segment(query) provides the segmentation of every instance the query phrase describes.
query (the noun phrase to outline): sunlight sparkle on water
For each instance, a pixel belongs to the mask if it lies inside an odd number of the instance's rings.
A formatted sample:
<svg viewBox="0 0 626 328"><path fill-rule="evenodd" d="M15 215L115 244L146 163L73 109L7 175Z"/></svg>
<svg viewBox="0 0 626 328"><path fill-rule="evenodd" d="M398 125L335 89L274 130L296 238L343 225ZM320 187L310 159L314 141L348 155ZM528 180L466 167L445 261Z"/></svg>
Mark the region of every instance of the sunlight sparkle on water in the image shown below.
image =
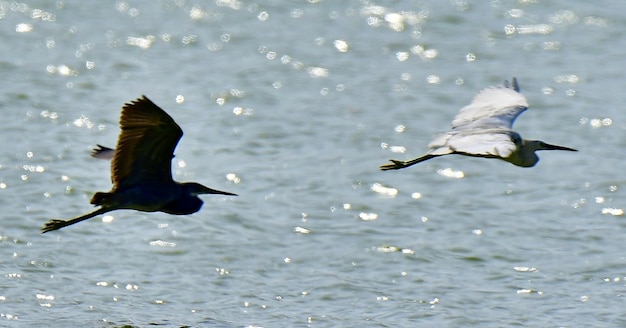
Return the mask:
<svg viewBox="0 0 626 328"><path fill-rule="evenodd" d="M432 59L438 56L438 51L435 49L428 49L423 52L422 57L424 59Z"/></svg>
<svg viewBox="0 0 626 328"><path fill-rule="evenodd" d="M49 12L39 9L33 9L31 12L31 18L36 19L43 21L53 22L56 21L56 15L53 14Z"/></svg>
<svg viewBox="0 0 626 328"><path fill-rule="evenodd" d="M33 26L30 24L25 23L21 23L16 25L15 31L19 33L25 33L29 32L33 30Z"/></svg>
<svg viewBox="0 0 626 328"><path fill-rule="evenodd" d="M557 51L561 49L561 43L557 41L546 41L542 43L542 49L548 51Z"/></svg>
<svg viewBox="0 0 626 328"><path fill-rule="evenodd" d="M230 173L226 175L227 180L236 184L240 183L241 182L241 178L239 177L234 173Z"/></svg>
<svg viewBox="0 0 626 328"><path fill-rule="evenodd" d="M272 60L276 59L278 54L277 53L273 51L270 51L266 53L266 57L267 59Z"/></svg>
<svg viewBox="0 0 626 328"><path fill-rule="evenodd" d="M257 17L259 21L264 21L268 20L270 15L269 14L267 11L263 11L259 13Z"/></svg>
<svg viewBox="0 0 626 328"><path fill-rule="evenodd" d="M614 121L610 118L593 118L591 119L584 117L579 120L580 125L588 124L593 128L610 127Z"/></svg>
<svg viewBox="0 0 626 328"><path fill-rule="evenodd" d="M390 149L391 152L396 153L404 153L406 152L406 148L403 146L391 146Z"/></svg>
<svg viewBox="0 0 626 328"><path fill-rule="evenodd" d="M602 214L617 216L621 216L624 215L624 210L619 208L603 208L602 210Z"/></svg>
<svg viewBox="0 0 626 328"><path fill-rule="evenodd" d="M559 75L554 77L554 81L557 83L570 83L575 84L573 83L578 83L580 80L578 76L573 74L568 74L570 75Z"/></svg>
<svg viewBox="0 0 626 328"><path fill-rule="evenodd" d="M326 77L330 74L329 73L328 69L320 67L309 67L307 70L307 71L311 77L312 78L319 78Z"/></svg>
<svg viewBox="0 0 626 328"><path fill-rule="evenodd" d="M215 268L216 272L220 275L228 275L230 273L227 269L223 268Z"/></svg>
<svg viewBox="0 0 626 328"><path fill-rule="evenodd" d="M415 26L420 24L428 18L429 13L426 9L418 12L404 11L395 12L383 6L375 5L369 5L362 8L360 12L361 16L367 17L367 23L369 26L376 27L385 26L394 31L401 32L405 30L409 26Z"/></svg>
<svg viewBox="0 0 626 328"><path fill-rule="evenodd" d="M370 213L362 212L359 214L359 218L364 221L372 221L377 219L378 218L378 214L376 213Z"/></svg>
<svg viewBox="0 0 626 328"><path fill-rule="evenodd" d="M240 10L242 7L242 2L237 0L218 0L214 2L219 6L222 7L227 7L234 10Z"/></svg>
<svg viewBox="0 0 626 328"><path fill-rule="evenodd" d="M294 228L294 232L302 234L308 234L312 231L311 230L301 227L300 228L299 226Z"/></svg>
<svg viewBox="0 0 626 328"><path fill-rule="evenodd" d="M549 19L553 24L568 25L574 24L578 22L579 20L578 16L572 11L570 10L559 10L552 14Z"/></svg>
<svg viewBox="0 0 626 328"><path fill-rule="evenodd" d="M50 295L40 294L36 294L36 299L41 300L54 300L55 298L54 296Z"/></svg>
<svg viewBox="0 0 626 328"><path fill-rule="evenodd" d="M48 118L52 120L54 120L58 119L58 113L56 112L51 112L47 110L43 110L40 114L41 117Z"/></svg>
<svg viewBox="0 0 626 328"><path fill-rule="evenodd" d="M66 65L60 65L55 67L55 66L50 65L45 69L50 73L57 73L62 76L77 76L79 72L75 70Z"/></svg>
<svg viewBox="0 0 626 328"><path fill-rule="evenodd" d="M382 253L388 253L399 252L403 252L404 250L403 248L396 246L387 245L383 245L383 246L376 247L375 250Z"/></svg>
<svg viewBox="0 0 626 328"><path fill-rule="evenodd" d="M403 62L401 61L405 61L409 59L409 52L401 51L402 52L397 52L396 55L397 60Z"/></svg>
<svg viewBox="0 0 626 328"><path fill-rule="evenodd" d="M170 247L172 248L176 246L176 243L163 241L164 240L155 240L157 241L152 241L149 243L151 246L164 247Z"/></svg>
<svg viewBox="0 0 626 328"><path fill-rule="evenodd" d="M42 173L46 170L45 169L43 166L39 165L36 166L32 165L23 165L23 169L32 173Z"/></svg>
<svg viewBox="0 0 626 328"><path fill-rule="evenodd" d="M551 25L545 24L537 24L535 25L522 25L518 26L515 28L518 34L548 34L552 32L553 32L553 28Z"/></svg>
<svg viewBox="0 0 626 328"><path fill-rule="evenodd" d="M454 170L451 168L448 168L444 169L439 169L436 171L439 175L450 178L458 178L456 179L464 178L464 172L459 170Z"/></svg>
<svg viewBox="0 0 626 328"><path fill-rule="evenodd" d="M517 266L513 268L515 269L513 270L520 272L537 272L538 270L538 269L534 267L521 266Z"/></svg>
<svg viewBox="0 0 626 328"><path fill-rule="evenodd" d="M290 14L290 17L293 18L299 18L303 17L304 13L305 12L301 9L293 9Z"/></svg>
<svg viewBox="0 0 626 328"><path fill-rule="evenodd" d="M523 16L524 15L524 11L521 9L515 9L515 8L507 11L508 15L513 18L519 18Z"/></svg>
<svg viewBox="0 0 626 328"><path fill-rule="evenodd" d="M373 191L382 195L391 196L395 196L398 194L398 190L396 188L386 187L379 183L373 183L370 189Z"/></svg>
<svg viewBox="0 0 626 328"><path fill-rule="evenodd" d="M427 83L430 84L439 84L440 82L440 78L438 76L434 75L429 75L426 79Z"/></svg>
<svg viewBox="0 0 626 328"><path fill-rule="evenodd" d="M349 45L346 41L342 40L335 40L333 44L338 51L344 53L342 52L347 52L349 49Z"/></svg>
<svg viewBox="0 0 626 328"><path fill-rule="evenodd" d="M243 116L249 116L253 115L254 111L254 109L250 108L243 108L238 106L234 108L233 109L233 113L238 116L242 115Z"/></svg>
<svg viewBox="0 0 626 328"><path fill-rule="evenodd" d="M128 37L126 41L127 44L131 46L136 46L143 49L147 49L151 47L156 40L156 37L151 35L146 36L142 38L143 37Z"/></svg>
<svg viewBox="0 0 626 328"><path fill-rule="evenodd" d="M95 125L87 116L83 115L81 115L81 116L73 121L73 124L77 127L86 127L89 129L90 129Z"/></svg>

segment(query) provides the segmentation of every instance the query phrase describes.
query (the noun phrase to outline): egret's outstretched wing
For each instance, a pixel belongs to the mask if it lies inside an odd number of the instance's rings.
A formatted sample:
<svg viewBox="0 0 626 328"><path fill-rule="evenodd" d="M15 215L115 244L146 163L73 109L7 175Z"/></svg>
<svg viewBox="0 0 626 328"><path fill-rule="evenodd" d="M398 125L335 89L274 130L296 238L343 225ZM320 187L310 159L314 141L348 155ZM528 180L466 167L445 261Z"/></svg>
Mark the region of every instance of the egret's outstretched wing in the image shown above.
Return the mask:
<svg viewBox="0 0 626 328"><path fill-rule="evenodd" d="M484 130L482 131L462 133L452 135L447 141L447 147L456 153L461 153L467 155L479 157L490 157L507 158L518 148L514 142L515 138L521 138L516 133L506 130Z"/></svg>
<svg viewBox="0 0 626 328"><path fill-rule="evenodd" d="M462 108L451 123L453 130L469 129L473 130L478 129L487 129L492 128L511 129L515 120L521 113L527 109L528 105L526 98L519 92L519 86L515 77L513 78L511 86L506 80L504 86L496 87L492 87L482 90L474 99L472 103Z"/></svg>
<svg viewBox="0 0 626 328"><path fill-rule="evenodd" d="M181 129L170 116L146 97L143 97L124 105L121 115L120 122L121 131L115 151L111 166L111 174L114 190L128 186L132 186L138 183L148 181L167 182L172 181L171 170L171 161L175 147L183 134Z"/></svg>

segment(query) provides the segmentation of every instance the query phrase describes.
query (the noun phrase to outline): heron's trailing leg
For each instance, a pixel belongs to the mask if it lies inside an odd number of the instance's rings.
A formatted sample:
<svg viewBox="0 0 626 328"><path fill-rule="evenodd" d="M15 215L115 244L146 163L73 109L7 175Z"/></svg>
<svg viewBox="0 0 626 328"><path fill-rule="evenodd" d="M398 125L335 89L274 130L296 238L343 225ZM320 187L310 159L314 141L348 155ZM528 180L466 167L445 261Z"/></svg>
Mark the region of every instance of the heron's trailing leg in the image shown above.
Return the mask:
<svg viewBox="0 0 626 328"><path fill-rule="evenodd" d="M100 208L96 210L73 219L67 220L62 220L54 219L47 222L42 229L42 233L45 233L51 231L57 230L76 223L92 218L96 216L114 210L110 208Z"/></svg>

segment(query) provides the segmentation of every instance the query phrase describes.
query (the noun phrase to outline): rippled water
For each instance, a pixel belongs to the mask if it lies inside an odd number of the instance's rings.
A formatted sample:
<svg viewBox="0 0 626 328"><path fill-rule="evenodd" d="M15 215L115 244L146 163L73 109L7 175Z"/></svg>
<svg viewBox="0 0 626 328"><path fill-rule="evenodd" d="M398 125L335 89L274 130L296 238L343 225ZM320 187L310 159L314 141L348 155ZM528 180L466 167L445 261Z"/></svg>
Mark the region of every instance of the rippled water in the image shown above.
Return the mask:
<svg viewBox="0 0 626 328"><path fill-rule="evenodd" d="M31 327L208 326L215 327L614 326L622 326L626 273L622 151L625 145L623 74L626 20L620 2L556 1L408 1L382 2L348 1L193 2L183 1L146 2L0 2L2 88L0 105L3 115L0 154L1 253L0 270L0 326ZM176 180L197 181L217 189L238 193L240 197L204 197L205 208L190 217L117 210L107 223L98 218L43 236L38 230L49 218L69 218L92 210L88 201L93 193L110 189L108 163L88 157L94 144L115 145L121 105L144 94L168 111L185 131L173 162ZM541 152L538 166L525 170L502 161L454 156L438 158L401 171L382 172L377 169L390 158L407 159L421 155L433 136L447 129L452 118L481 89L516 76L531 107L516 123L516 130L526 137L580 149L579 153Z"/></svg>

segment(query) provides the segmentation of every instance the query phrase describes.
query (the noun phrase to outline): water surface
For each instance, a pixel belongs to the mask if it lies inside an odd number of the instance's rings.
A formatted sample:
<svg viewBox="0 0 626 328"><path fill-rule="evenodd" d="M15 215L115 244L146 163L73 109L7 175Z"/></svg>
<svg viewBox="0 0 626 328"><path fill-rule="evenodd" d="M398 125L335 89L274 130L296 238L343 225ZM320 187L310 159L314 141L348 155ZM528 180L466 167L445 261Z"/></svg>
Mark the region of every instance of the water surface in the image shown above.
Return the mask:
<svg viewBox="0 0 626 328"><path fill-rule="evenodd" d="M137 326L247 327L582 326L623 326L626 261L623 248L623 154L626 125L623 118L624 16L619 2L534 1L396 1L392 4L361 1L221 1L202 3L179 1L101 3L28 1L0 3L2 34L0 108L4 116L0 152L1 255L0 268L0 325L11 327L84 327ZM110 189L108 163L88 157L94 144L115 145L121 105L144 94L168 111L185 131L173 162L175 178L237 193L240 197L206 197L203 210L191 216L115 211L111 223L97 218L57 232L40 235L39 228L50 218L69 218L91 210L89 200L93 193ZM377 169L390 158L407 159L421 155L433 136L447 129L452 118L481 89L516 76L531 107L515 124L522 136L579 149L578 153L542 151L539 165L527 170L502 161L448 156L400 171L382 172Z"/></svg>

